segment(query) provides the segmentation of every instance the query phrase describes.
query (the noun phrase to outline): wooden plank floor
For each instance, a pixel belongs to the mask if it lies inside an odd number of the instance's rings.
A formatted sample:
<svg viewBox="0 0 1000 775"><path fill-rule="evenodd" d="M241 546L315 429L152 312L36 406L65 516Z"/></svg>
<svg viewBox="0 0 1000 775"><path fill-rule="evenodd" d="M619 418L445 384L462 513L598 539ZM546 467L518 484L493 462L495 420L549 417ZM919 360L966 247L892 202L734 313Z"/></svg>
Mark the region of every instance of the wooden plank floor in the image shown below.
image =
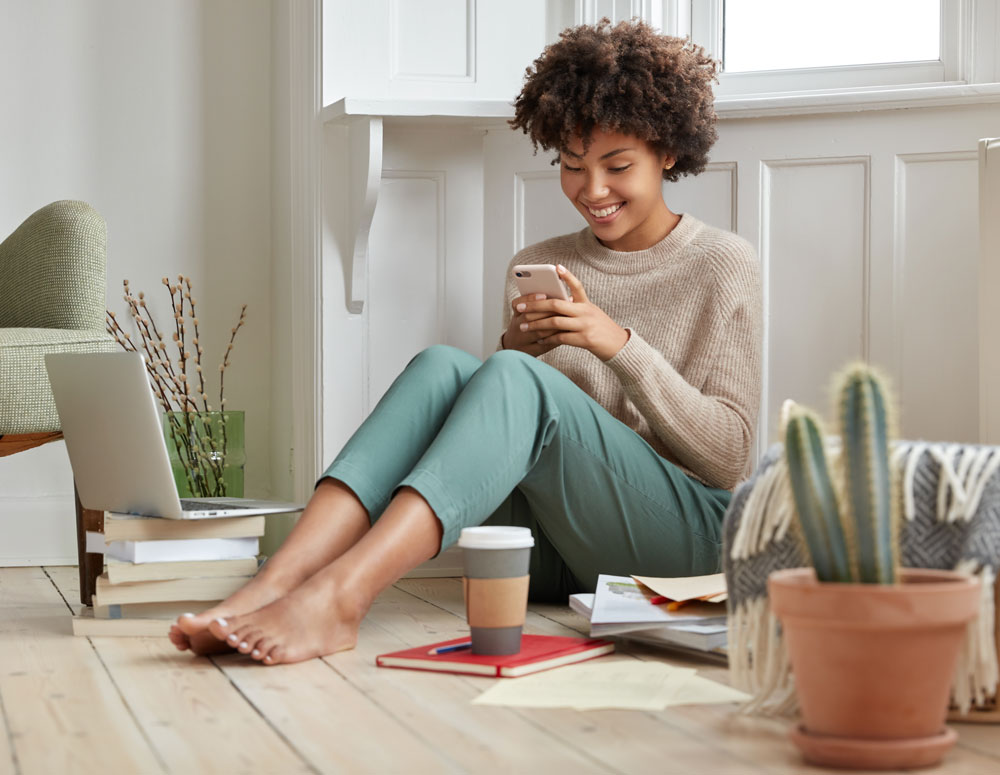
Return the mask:
<svg viewBox="0 0 1000 775"><path fill-rule="evenodd" d="M730 705L676 707L660 712L517 709L470 705L470 701L492 683L491 679L374 668L375 654L466 634L460 582L454 579L406 579L381 595L363 624L358 649L298 665L265 668L238 654L199 659L173 649L166 638L74 638L70 633L70 614L79 608L76 569L62 568L0 568L0 775L48 773L489 773L493 772L715 774L824 772L804 765L785 736L790 721L743 717ZM977 775L1000 771L1000 727L957 724L961 741L939 768L925 772ZM584 631L587 623L566 607L532 605L526 628L528 632L575 635ZM620 652L642 660L660 659L697 668L701 675L726 682L725 668L623 643Z"/></svg>

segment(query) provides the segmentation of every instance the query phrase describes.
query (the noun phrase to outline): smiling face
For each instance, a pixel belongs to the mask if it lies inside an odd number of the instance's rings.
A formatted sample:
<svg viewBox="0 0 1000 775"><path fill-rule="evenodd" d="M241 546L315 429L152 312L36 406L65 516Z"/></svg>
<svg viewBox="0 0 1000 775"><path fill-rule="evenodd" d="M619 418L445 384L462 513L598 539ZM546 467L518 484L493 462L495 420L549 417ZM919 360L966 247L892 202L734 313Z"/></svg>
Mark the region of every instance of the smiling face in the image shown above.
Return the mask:
<svg viewBox="0 0 1000 775"><path fill-rule="evenodd" d="M634 251L649 248L667 235L679 219L666 205L662 196L663 169L675 161L670 155L657 153L646 141L625 134L595 130L591 136L590 146L584 154L582 138L576 137L560 154L561 184L563 192L586 219L596 237L608 248L619 251Z"/></svg>

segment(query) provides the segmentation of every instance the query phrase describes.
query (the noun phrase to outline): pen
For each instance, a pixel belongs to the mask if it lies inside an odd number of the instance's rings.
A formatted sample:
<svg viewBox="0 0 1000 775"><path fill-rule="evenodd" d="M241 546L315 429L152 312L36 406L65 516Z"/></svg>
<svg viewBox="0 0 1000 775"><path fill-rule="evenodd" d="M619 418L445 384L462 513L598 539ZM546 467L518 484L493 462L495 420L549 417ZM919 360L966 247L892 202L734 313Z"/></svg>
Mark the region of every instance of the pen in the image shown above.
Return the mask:
<svg viewBox="0 0 1000 775"><path fill-rule="evenodd" d="M428 651L428 655L437 655L467 649L471 647L471 641L464 642L435 648Z"/></svg>

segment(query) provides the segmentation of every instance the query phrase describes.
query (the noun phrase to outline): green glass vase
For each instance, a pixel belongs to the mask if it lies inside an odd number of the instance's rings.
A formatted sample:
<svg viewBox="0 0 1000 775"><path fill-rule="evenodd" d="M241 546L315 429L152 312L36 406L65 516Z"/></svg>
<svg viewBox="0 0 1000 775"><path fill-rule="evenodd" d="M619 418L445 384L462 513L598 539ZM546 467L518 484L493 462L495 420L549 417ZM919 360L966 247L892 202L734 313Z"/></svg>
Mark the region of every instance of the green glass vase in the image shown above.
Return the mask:
<svg viewBox="0 0 1000 775"><path fill-rule="evenodd" d="M244 493L244 472L245 460L243 411L179 412L164 412L164 434L175 481L180 497L242 497Z"/></svg>

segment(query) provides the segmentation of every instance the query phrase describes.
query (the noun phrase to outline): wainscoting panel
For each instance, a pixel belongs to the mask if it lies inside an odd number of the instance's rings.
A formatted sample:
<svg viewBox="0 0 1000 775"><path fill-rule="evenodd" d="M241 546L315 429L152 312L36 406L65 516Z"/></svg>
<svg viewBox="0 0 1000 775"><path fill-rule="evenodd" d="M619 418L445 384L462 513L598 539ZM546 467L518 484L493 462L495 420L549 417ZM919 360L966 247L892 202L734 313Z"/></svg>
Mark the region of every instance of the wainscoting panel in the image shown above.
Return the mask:
<svg viewBox="0 0 1000 775"><path fill-rule="evenodd" d="M368 327L368 409L372 408L415 353L432 343L443 341L444 288L445 278L444 211L445 173L438 171L407 172L386 170L382 177L380 196L372 226L370 246L367 313Z"/></svg>
<svg viewBox="0 0 1000 775"><path fill-rule="evenodd" d="M515 252L525 247L555 236L578 231L585 225L583 218L562 192L558 167L543 171L527 171L515 173L515 231L516 237Z"/></svg>
<svg viewBox="0 0 1000 775"><path fill-rule="evenodd" d="M978 158L975 150L965 152L898 155L896 161L895 275L897 288L898 386L902 404L901 431L905 437L975 442L979 439L978 304Z"/></svg>
<svg viewBox="0 0 1000 775"><path fill-rule="evenodd" d="M769 161L762 162L762 255L767 312L767 395L763 404L762 428L775 430L782 402L789 397L827 415L829 404L826 377L850 360L866 357L867 328L869 163L866 157Z"/></svg>
<svg viewBox="0 0 1000 775"><path fill-rule="evenodd" d="M476 81L476 0L390 0L389 25L391 61L389 77L393 80L416 80L470 82Z"/></svg>
<svg viewBox="0 0 1000 775"><path fill-rule="evenodd" d="M690 213L709 225L729 231L737 231L737 163L721 161L708 164L705 170L697 176L683 178L675 183L665 182L663 188L665 201L675 213Z"/></svg>

